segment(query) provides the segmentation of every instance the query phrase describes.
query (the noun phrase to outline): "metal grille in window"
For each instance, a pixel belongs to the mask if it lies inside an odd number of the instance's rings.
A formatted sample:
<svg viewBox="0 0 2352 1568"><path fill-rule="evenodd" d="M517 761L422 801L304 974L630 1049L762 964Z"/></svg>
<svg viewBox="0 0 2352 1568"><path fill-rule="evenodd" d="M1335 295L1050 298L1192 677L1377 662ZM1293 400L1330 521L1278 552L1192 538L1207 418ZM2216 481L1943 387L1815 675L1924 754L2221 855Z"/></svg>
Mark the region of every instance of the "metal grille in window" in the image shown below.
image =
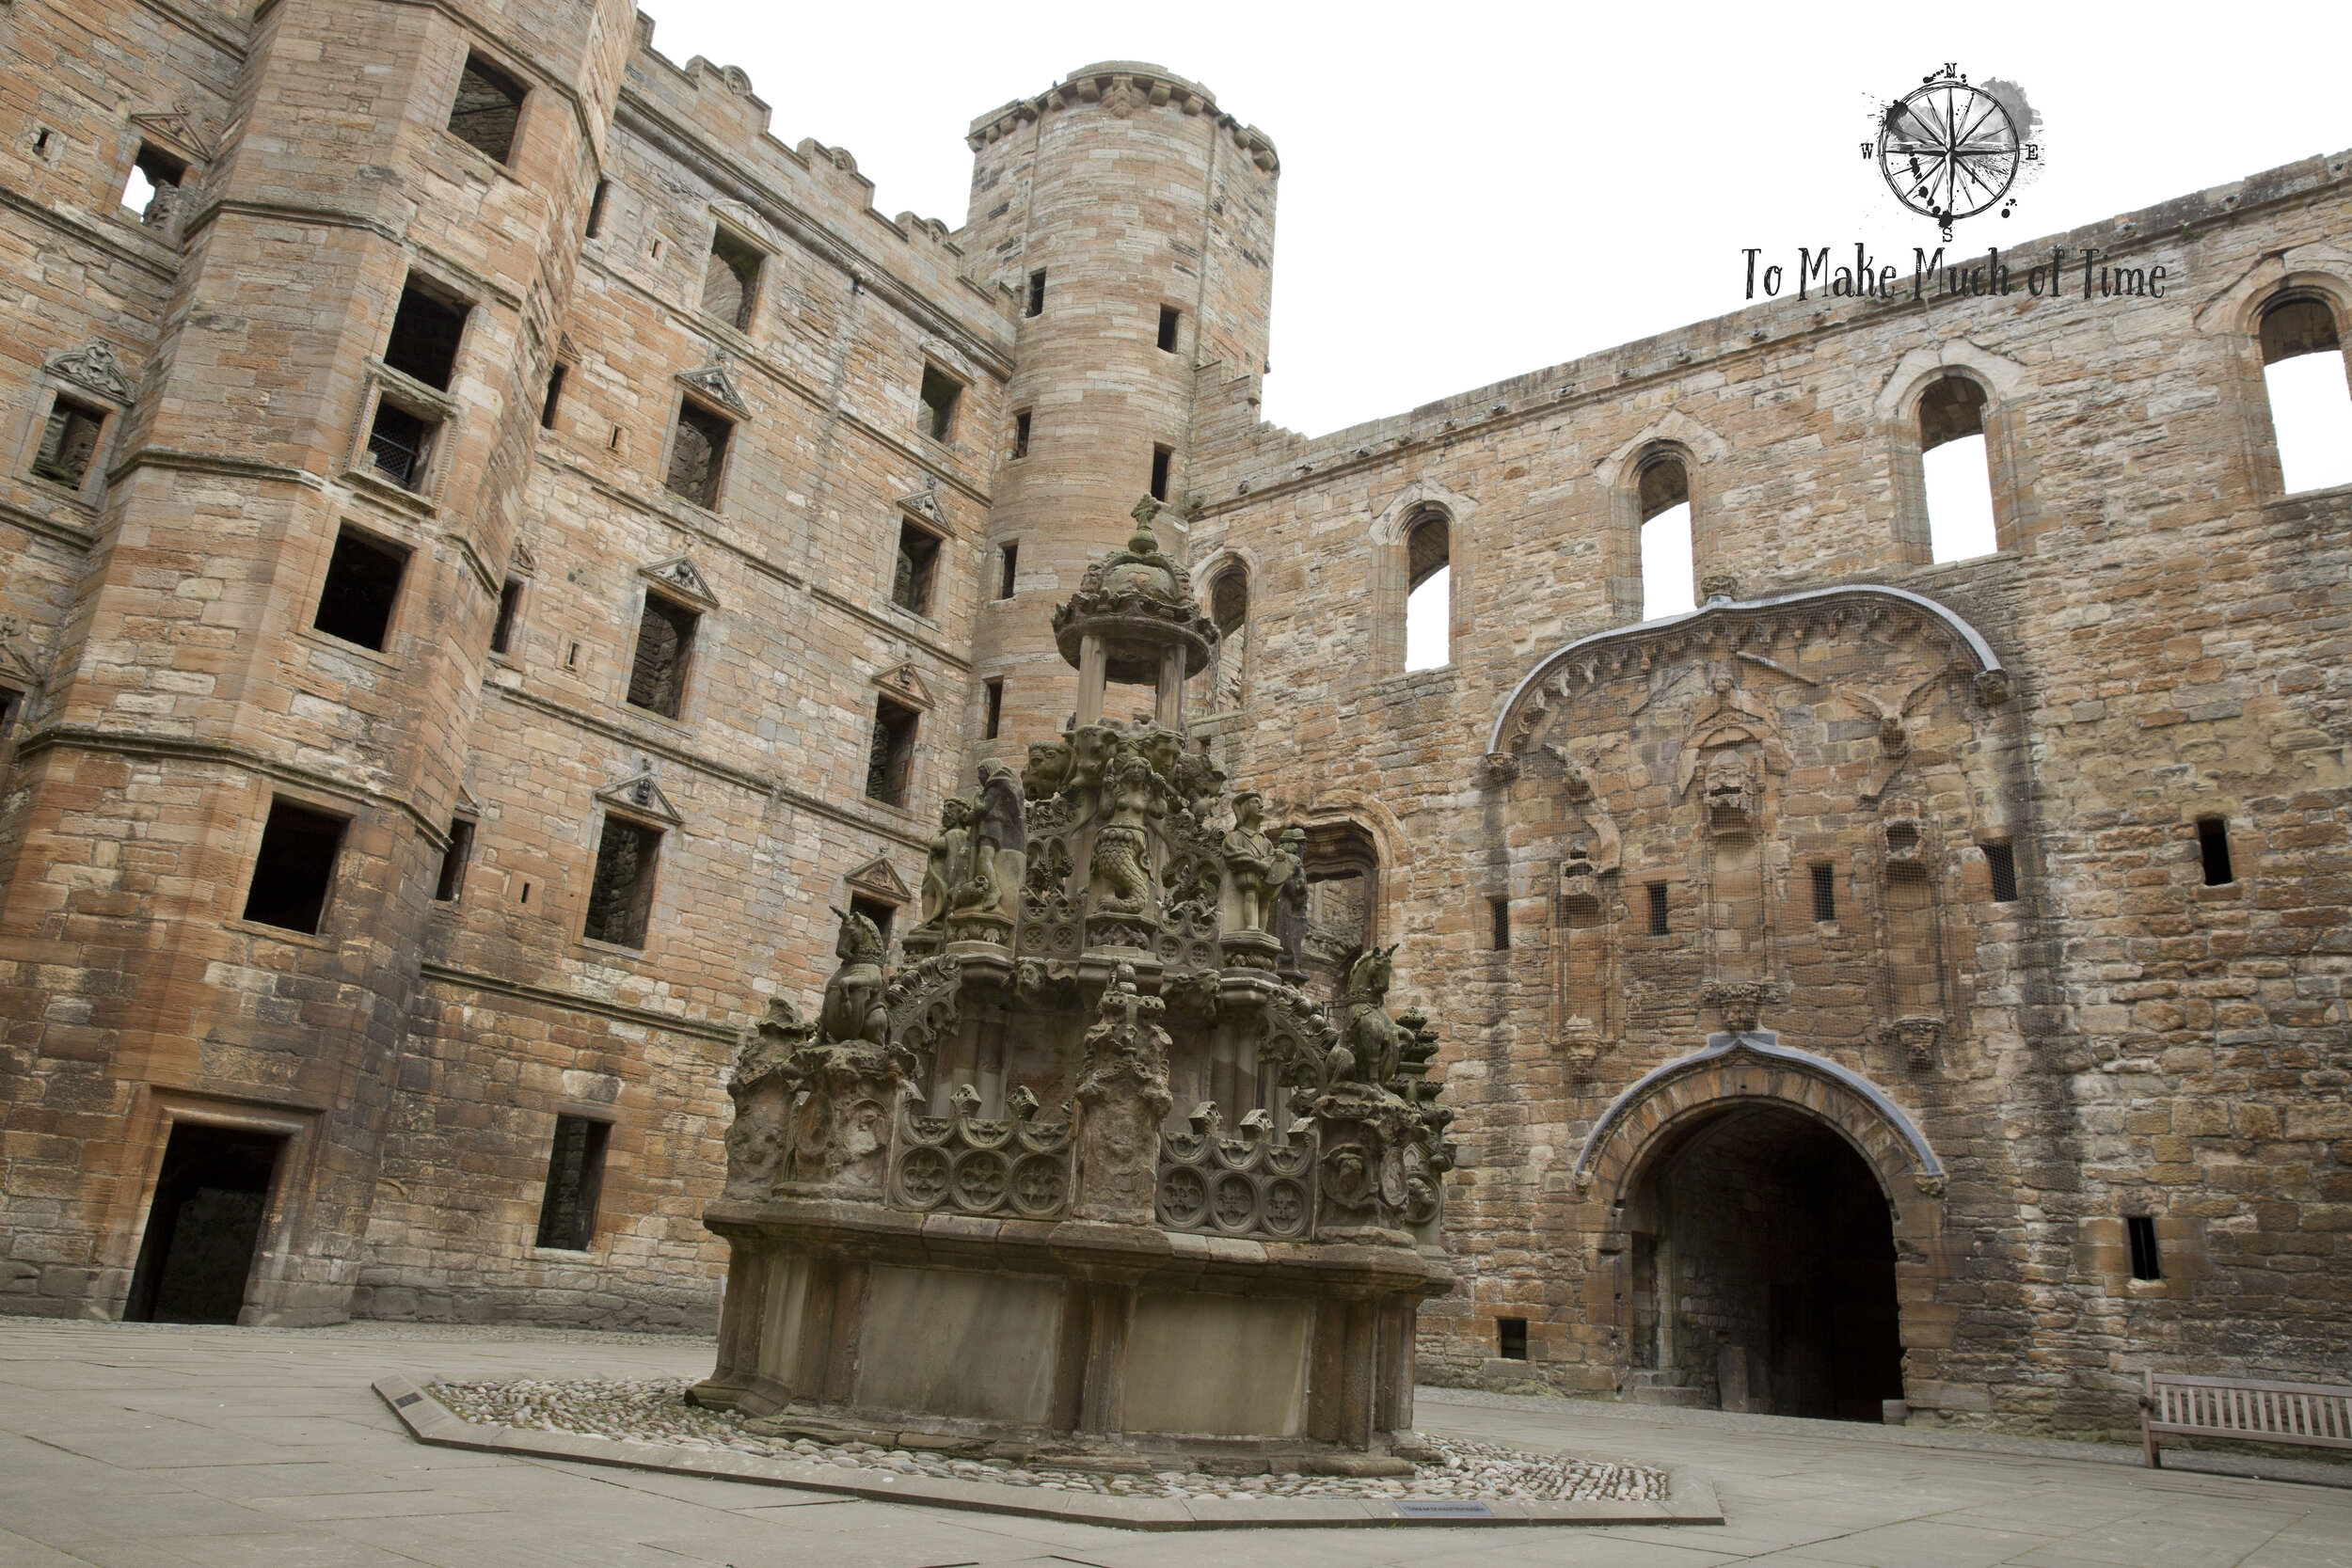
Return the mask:
<svg viewBox="0 0 2352 1568"><path fill-rule="evenodd" d="M368 450L372 463L384 475L404 488L416 489L421 482L432 424L392 404L380 403L368 439Z"/></svg>

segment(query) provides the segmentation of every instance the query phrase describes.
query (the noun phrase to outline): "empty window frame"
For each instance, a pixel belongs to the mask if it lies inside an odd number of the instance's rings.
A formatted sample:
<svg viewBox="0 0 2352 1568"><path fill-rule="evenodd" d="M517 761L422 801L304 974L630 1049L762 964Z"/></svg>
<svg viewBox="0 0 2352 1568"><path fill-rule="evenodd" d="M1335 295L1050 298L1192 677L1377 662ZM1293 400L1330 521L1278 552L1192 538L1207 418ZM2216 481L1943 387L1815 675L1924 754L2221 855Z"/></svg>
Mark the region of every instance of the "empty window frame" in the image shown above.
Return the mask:
<svg viewBox="0 0 2352 1568"><path fill-rule="evenodd" d="M1172 449L1164 445L1154 445L1152 462L1150 484L1150 494L1153 499L1164 502L1168 500L1172 462Z"/></svg>
<svg viewBox="0 0 2352 1568"><path fill-rule="evenodd" d="M1529 1359L1527 1323L1525 1318L1498 1318L1497 1323L1499 1358L1524 1361Z"/></svg>
<svg viewBox="0 0 2352 1568"><path fill-rule="evenodd" d="M0 746L5 746L10 738L14 725L23 713L24 693L21 689L0 685Z"/></svg>
<svg viewBox="0 0 2352 1568"><path fill-rule="evenodd" d="M600 833L582 935L587 940L641 950L644 945L655 885L655 876L663 834L659 829L627 818L608 814Z"/></svg>
<svg viewBox="0 0 2352 1568"><path fill-rule="evenodd" d="M505 164L511 159L525 90L515 79L476 55L469 54L447 124L451 135L499 163Z"/></svg>
<svg viewBox="0 0 2352 1568"><path fill-rule="evenodd" d="M1918 429L1931 561L1941 562L1970 559L1993 553L1998 549L1992 492L1985 419L1989 399L1985 389L1969 376L1947 374L1928 386L1918 405Z"/></svg>
<svg viewBox="0 0 2352 1568"><path fill-rule="evenodd" d="M383 353L384 364L425 385L444 392L449 388L469 308L422 286L413 277L404 286Z"/></svg>
<svg viewBox="0 0 2352 1568"><path fill-rule="evenodd" d="M1511 946L1511 923L1509 900L1505 897L1493 897L1488 900L1488 911L1492 950L1500 952L1508 950Z"/></svg>
<svg viewBox="0 0 2352 1568"><path fill-rule="evenodd" d="M313 629L372 650L384 650L409 552L347 526L340 530L313 617Z"/></svg>
<svg viewBox="0 0 2352 1568"><path fill-rule="evenodd" d="M511 655L524 585L521 578L509 578L502 586L490 641L490 652L502 656Z"/></svg>
<svg viewBox="0 0 2352 1568"><path fill-rule="evenodd" d="M850 902L850 911L871 922L885 948L889 942L897 912L897 906L880 899L861 895L851 895Z"/></svg>
<svg viewBox="0 0 2352 1568"><path fill-rule="evenodd" d="M1016 593L1019 546L1017 541L1008 541L1000 548L1000 566L996 597L1000 600L1009 600Z"/></svg>
<svg viewBox="0 0 2352 1568"><path fill-rule="evenodd" d="M141 143L120 200L123 206L135 212L145 227L167 229L174 215L181 186L188 170L183 161L151 145Z"/></svg>
<svg viewBox="0 0 2352 1568"><path fill-rule="evenodd" d="M1834 866L1824 863L1817 863L1810 866L1813 920L1820 924L1834 924L1837 918Z"/></svg>
<svg viewBox="0 0 2352 1568"><path fill-rule="evenodd" d="M2203 884L2209 886L2224 886L2234 882L2227 824L2222 817L2207 817L2197 820L2196 826L2201 856Z"/></svg>
<svg viewBox="0 0 2352 1568"><path fill-rule="evenodd" d="M2017 900L2018 893L2013 847L2008 842L1982 845L1988 869L1992 897L1994 902L2011 902Z"/></svg>
<svg viewBox="0 0 2352 1568"><path fill-rule="evenodd" d="M309 934L318 933L330 889L334 866L346 824L345 819L278 799L272 799L242 916L245 921Z"/></svg>
<svg viewBox="0 0 2352 1568"><path fill-rule="evenodd" d="M544 393L539 420L540 428L554 430L558 408L567 374L567 367L558 362L550 371Z"/></svg>
<svg viewBox="0 0 2352 1568"><path fill-rule="evenodd" d="M2153 1215L2126 1216L2125 1223L2132 1278L2156 1282L2163 1278L2158 1243Z"/></svg>
<svg viewBox="0 0 2352 1568"><path fill-rule="evenodd" d="M60 394L54 400L31 467L35 476L79 490L88 476L96 455L108 413L98 405Z"/></svg>
<svg viewBox="0 0 2352 1568"><path fill-rule="evenodd" d="M629 705L671 719L678 719L700 617L697 610L657 593L646 593L633 654L627 700Z"/></svg>
<svg viewBox="0 0 2352 1568"><path fill-rule="evenodd" d="M918 615L930 615L936 574L942 545L940 537L910 521L902 520L894 563L891 597L893 605Z"/></svg>
<svg viewBox="0 0 2352 1568"><path fill-rule="evenodd" d="M1043 268L1030 272L1027 282L1025 314L1030 317L1041 315L1044 306L1047 273Z"/></svg>
<svg viewBox="0 0 2352 1568"><path fill-rule="evenodd" d="M556 1250L587 1251L593 1240L610 1132L608 1123L582 1117L558 1116L535 1239L538 1247Z"/></svg>
<svg viewBox="0 0 2352 1568"><path fill-rule="evenodd" d="M729 420L687 398L681 400L664 486L673 494L698 506L717 510L725 455L734 426Z"/></svg>
<svg viewBox="0 0 2352 1568"><path fill-rule="evenodd" d="M460 897L475 833L475 824L470 818L455 817L452 821L437 880L435 898L436 902L454 902Z"/></svg>
<svg viewBox="0 0 2352 1568"><path fill-rule="evenodd" d="M944 444L951 439L955 411L962 388L957 380L936 367L926 364L919 388L918 429L927 436Z"/></svg>
<svg viewBox="0 0 2352 1568"><path fill-rule="evenodd" d="M600 237L604 225L612 183L609 179L599 179L594 188L584 229L584 239Z"/></svg>
<svg viewBox="0 0 2352 1568"><path fill-rule="evenodd" d="M1668 891L1663 883L1654 883L1647 886L1647 930L1651 936L1665 936L1670 932Z"/></svg>
<svg viewBox="0 0 2352 1568"><path fill-rule="evenodd" d="M1681 457L1672 452L1657 452L1638 468L1636 489L1642 587L1641 618L1648 621L1695 609L1694 537L1688 470Z"/></svg>
<svg viewBox="0 0 2352 1568"><path fill-rule="evenodd" d="M1434 511L1409 525L1405 535L1406 589L1405 670L1411 671L1440 667L1451 663L1451 519Z"/></svg>
<svg viewBox="0 0 2352 1568"><path fill-rule="evenodd" d="M1028 454L1032 425L1032 415L1030 410L1022 410L1015 414L1012 457L1016 459L1025 458Z"/></svg>
<svg viewBox="0 0 2352 1568"><path fill-rule="evenodd" d="M985 682L984 739L999 738L1001 729L1005 681L1002 677L993 677Z"/></svg>
<svg viewBox="0 0 2352 1568"><path fill-rule="evenodd" d="M1172 354L1177 351L1182 315L1180 309L1170 306L1162 306L1159 315L1157 347L1163 352Z"/></svg>
<svg viewBox="0 0 2352 1568"><path fill-rule="evenodd" d="M916 711L882 696L877 700L865 790L868 798L892 806L904 806L908 798L919 716Z"/></svg>
<svg viewBox="0 0 2352 1568"><path fill-rule="evenodd" d="M2336 314L2327 299L2297 294L2268 305L2260 321L2260 342L2266 399L2286 493L2352 484L2352 396Z"/></svg>
<svg viewBox="0 0 2352 1568"><path fill-rule="evenodd" d="M739 330L748 331L753 320L764 256L759 250L722 227L716 230L706 269L701 306L705 313L723 321Z"/></svg>

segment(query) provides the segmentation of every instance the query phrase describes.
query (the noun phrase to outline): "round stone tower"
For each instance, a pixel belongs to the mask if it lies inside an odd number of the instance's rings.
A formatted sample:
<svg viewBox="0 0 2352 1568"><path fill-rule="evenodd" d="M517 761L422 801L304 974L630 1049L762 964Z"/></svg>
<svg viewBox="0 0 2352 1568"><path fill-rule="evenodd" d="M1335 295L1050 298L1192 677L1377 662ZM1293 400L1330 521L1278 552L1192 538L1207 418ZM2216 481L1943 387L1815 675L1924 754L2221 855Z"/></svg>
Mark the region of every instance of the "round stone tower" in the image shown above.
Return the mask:
<svg viewBox="0 0 2352 1568"><path fill-rule="evenodd" d="M1162 491L1169 506L1157 524L1168 553L1184 559L1190 461L1199 411L1238 382L1252 395L1265 368L1278 161L1268 138L1220 111L1209 90L1152 65L1108 61L1080 70L1040 98L1009 103L974 121L975 179L963 244L980 277L1014 291L1021 326L999 449L975 655L978 680L1002 684L1001 698L975 709L974 755L1020 758L1030 742L1058 733L1076 708L1076 674L1056 651L1052 609L1074 590L1089 561L1120 546L1138 498ZM1149 717L1149 692L1137 690L1134 714L1115 709L1110 718Z"/></svg>

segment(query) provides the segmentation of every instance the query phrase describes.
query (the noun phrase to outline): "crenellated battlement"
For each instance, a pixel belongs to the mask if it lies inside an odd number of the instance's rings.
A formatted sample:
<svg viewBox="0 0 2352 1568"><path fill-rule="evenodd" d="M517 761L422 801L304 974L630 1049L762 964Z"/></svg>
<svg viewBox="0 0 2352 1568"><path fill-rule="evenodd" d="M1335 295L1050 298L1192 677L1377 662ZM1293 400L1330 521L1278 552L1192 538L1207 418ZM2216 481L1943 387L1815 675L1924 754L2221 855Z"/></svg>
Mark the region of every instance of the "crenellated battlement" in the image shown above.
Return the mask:
<svg viewBox="0 0 2352 1568"><path fill-rule="evenodd" d="M1037 98L1013 101L973 119L966 140L975 153L1048 115L1098 107L1121 119L1150 109L1209 119L1268 176L1279 175L1280 161L1267 134L1220 111L1210 89L1152 64L1130 61L1107 61L1083 67Z"/></svg>

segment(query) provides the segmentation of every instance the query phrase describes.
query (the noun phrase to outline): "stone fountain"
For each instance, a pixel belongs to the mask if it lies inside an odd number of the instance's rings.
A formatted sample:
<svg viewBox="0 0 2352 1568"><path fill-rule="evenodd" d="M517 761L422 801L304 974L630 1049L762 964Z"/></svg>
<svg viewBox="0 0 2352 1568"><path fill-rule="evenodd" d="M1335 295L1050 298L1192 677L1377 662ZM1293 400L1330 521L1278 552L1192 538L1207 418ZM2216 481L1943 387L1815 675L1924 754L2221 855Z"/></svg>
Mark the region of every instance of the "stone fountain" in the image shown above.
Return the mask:
<svg viewBox="0 0 2352 1568"><path fill-rule="evenodd" d="M1126 548L1096 562L1054 621L1059 650L1081 673L1077 712L1058 740L1032 747L1024 771L983 762L974 795L946 801L923 879L922 914L895 970L872 924L841 914L835 970L812 1022L780 1000L738 1054L725 1192L704 1217L732 1246L717 1369L691 1398L811 1436L867 1432L936 1448L1059 1452L1082 1462L1382 1471L1410 1424L1417 1306L1454 1282L1406 1228L1429 1221L1450 1155L1425 1020L1387 1011L1391 952L1362 953L1332 1014L1299 989L1305 885L1296 832L1268 833L1259 796L1228 794L1221 769L1185 737L1184 682L1208 664L1217 637L1153 534L1148 499ZM1104 719L1108 685L1155 688L1150 723Z"/></svg>

